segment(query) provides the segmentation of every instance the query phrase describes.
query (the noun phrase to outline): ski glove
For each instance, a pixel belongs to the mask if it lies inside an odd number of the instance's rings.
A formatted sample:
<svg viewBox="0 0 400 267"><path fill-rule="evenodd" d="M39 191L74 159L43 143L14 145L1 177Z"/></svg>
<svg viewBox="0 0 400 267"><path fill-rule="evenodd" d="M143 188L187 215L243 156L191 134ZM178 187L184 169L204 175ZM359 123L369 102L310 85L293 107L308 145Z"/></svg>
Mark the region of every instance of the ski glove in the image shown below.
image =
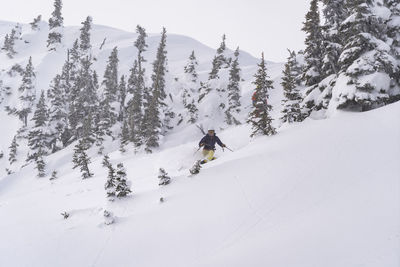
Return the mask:
<svg viewBox="0 0 400 267"><path fill-rule="evenodd" d="M204 143L202 143L198 145L201 147L204 146Z"/></svg>

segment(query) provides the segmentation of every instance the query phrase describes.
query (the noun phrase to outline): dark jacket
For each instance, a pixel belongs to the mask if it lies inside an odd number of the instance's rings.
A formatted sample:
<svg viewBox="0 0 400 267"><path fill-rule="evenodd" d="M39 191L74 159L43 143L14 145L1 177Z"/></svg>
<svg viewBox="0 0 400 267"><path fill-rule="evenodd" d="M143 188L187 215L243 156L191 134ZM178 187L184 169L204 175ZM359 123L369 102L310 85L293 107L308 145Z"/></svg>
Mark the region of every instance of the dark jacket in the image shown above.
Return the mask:
<svg viewBox="0 0 400 267"><path fill-rule="evenodd" d="M214 136L211 136L207 134L207 135L204 136L199 143L199 146L201 146L201 144L204 144L204 149L209 150L215 150L215 144L217 143L219 146L224 147L224 145L218 137L214 134Z"/></svg>

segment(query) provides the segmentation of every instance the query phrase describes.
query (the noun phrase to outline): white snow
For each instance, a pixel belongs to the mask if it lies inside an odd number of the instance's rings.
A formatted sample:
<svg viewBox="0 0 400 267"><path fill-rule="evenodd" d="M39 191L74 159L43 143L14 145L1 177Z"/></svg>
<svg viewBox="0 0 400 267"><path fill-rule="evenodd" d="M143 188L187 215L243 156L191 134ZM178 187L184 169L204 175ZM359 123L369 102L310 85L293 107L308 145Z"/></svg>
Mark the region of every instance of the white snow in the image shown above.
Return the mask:
<svg viewBox="0 0 400 267"><path fill-rule="evenodd" d="M48 158L50 169L57 166L59 178L53 181L36 178L31 164L17 173L0 179L0 251L7 256L1 259L1 266L280 266L322 266L329 267L376 266L399 267L400 235L400 137L400 102L373 111L362 113L339 112L334 118L316 121L312 120L281 130L277 136L250 140L248 126L232 128L220 133L221 139L236 152L217 150L218 160L208 163L197 176L188 177L188 169L195 160L194 153L200 134L177 145L165 146L161 152L148 155L110 153L112 163L123 162L127 169L128 178L132 183L133 195L126 200L106 201L104 186L107 170L101 167L101 157L94 158L90 167L96 175L92 179L81 180L78 170L71 170L71 150L61 151ZM172 183L164 187L158 187L158 167L164 167L172 178ZM104 208L114 214L115 224L105 225ZM64 211L71 215L67 220L61 216ZM159 202L160 197L165 198L163 203ZM179 140L177 133L173 138Z"/></svg>

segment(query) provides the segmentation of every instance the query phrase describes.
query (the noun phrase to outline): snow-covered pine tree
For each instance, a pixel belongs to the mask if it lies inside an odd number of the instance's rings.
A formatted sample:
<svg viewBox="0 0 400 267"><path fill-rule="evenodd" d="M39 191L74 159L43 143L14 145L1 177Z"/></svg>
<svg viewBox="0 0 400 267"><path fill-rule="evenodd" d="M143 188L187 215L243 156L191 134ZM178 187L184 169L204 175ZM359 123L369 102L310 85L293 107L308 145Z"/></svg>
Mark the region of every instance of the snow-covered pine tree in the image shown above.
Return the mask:
<svg viewBox="0 0 400 267"><path fill-rule="evenodd" d="M348 13L345 4L346 0L322 0L323 4L323 11L325 22L324 26L322 27L324 55L321 70L324 76L326 77L332 74L336 74L340 71L340 67L338 61L340 55L343 49L343 36L341 36L339 28L343 21L348 17Z"/></svg>
<svg viewBox="0 0 400 267"><path fill-rule="evenodd" d="M129 129L128 124L126 120L124 120L122 124L120 138L120 152L122 153L126 152L125 146L129 143L130 138L129 133Z"/></svg>
<svg viewBox="0 0 400 267"><path fill-rule="evenodd" d="M116 123L118 116L119 109L118 96L118 61L119 63L118 54L118 50L115 46L109 57L104 76L102 84L103 90L103 95L100 104L99 121L97 124L97 134L102 140L105 135L112 136L111 127Z"/></svg>
<svg viewBox="0 0 400 267"><path fill-rule="evenodd" d="M161 186L168 185L171 181L171 177L169 177L167 171L166 173L165 169L161 168L159 170L159 176L158 174L159 182L159 186Z"/></svg>
<svg viewBox="0 0 400 267"><path fill-rule="evenodd" d="M311 0L310 9L306 15L306 20L302 29L306 34L305 46L306 45L304 56L305 55L306 66L305 67L303 77L306 85L310 86L314 85L318 83L324 78L322 73L323 51L323 45L322 47L323 38L322 31L320 23L320 15L318 7L318 0Z"/></svg>
<svg viewBox="0 0 400 267"><path fill-rule="evenodd" d="M47 92L47 96L50 101L49 116L49 144L51 148L52 152L54 152L60 149L65 146L68 141L69 137L68 128L68 96L63 89L64 89L61 84L62 76L57 74L50 85L50 88Z"/></svg>
<svg viewBox="0 0 400 267"><path fill-rule="evenodd" d="M35 31L41 29L39 28L39 24L41 21L42 17L43 16L39 15L35 18L34 18L33 22L30 23L31 27L31 29Z"/></svg>
<svg viewBox="0 0 400 267"><path fill-rule="evenodd" d="M104 155L103 157L102 166L105 167L109 167L111 165L109 156L108 155Z"/></svg>
<svg viewBox="0 0 400 267"><path fill-rule="evenodd" d="M45 98L44 91L42 91L41 95L37 104L32 120L34 124L33 128L29 131L28 138L28 145L30 149L28 155L27 162L33 159L37 162L39 157L42 157L47 154L48 140L48 127L47 123L49 119L48 111Z"/></svg>
<svg viewBox="0 0 400 267"><path fill-rule="evenodd" d="M269 97L268 91L273 88L273 81L269 79L267 73L267 69L264 57L264 53L262 53L262 57L261 61L258 65L258 70L254 77L255 77L255 81L253 83L256 87L252 97L253 101L253 107L250 113L248 118L247 123L251 124L252 128L252 132L250 136L252 137L259 134L268 136L276 134L276 131L272 124L272 118L270 114L272 110L272 106L267 102Z"/></svg>
<svg viewBox="0 0 400 267"><path fill-rule="evenodd" d="M144 28L137 24L136 32L138 36L134 44L138 51L138 55L130 71L130 75L127 86L128 98L130 99L127 104L127 113L126 120L127 118L130 132L130 140L137 148L143 144L143 140L145 133L145 128L143 124L143 113L144 105L150 103L150 94L145 85L145 69L143 65L146 61L143 55L148 46L146 43L147 34Z"/></svg>
<svg viewBox="0 0 400 267"><path fill-rule="evenodd" d="M332 93L332 98L339 109L350 109L363 111L375 108L384 105L389 99L391 94L390 85L395 72L396 59L390 52L390 48L386 43L388 38L387 31L387 27L383 19L375 14L375 3L370 0L356 0L346 2L349 13L352 19L348 19L341 25L341 31L344 36L345 44L344 49L339 59L339 63L341 66L341 72L338 78L341 84L346 85L341 87L336 86Z"/></svg>
<svg viewBox="0 0 400 267"><path fill-rule="evenodd" d="M151 152L152 148L159 147L158 139L160 134L164 134L171 128L170 124L170 120L173 116L166 102L165 81L165 75L167 71L166 64L167 66L166 35L166 30L164 27L163 29L155 61L153 63L152 84L150 94L150 102L145 105L144 114L143 125L145 132L145 139L146 151Z"/></svg>
<svg viewBox="0 0 400 267"><path fill-rule="evenodd" d="M73 168L79 167L82 175L83 180L84 179L89 178L93 176L93 173L90 172L89 167L90 159L87 154L86 151L87 151L89 147L88 142L84 139L80 139L78 143L75 147L74 149L73 160Z"/></svg>
<svg viewBox="0 0 400 267"><path fill-rule="evenodd" d="M116 195L116 171L110 163L107 164L108 173L107 180L105 184L105 189L108 197L110 201L114 200L114 198Z"/></svg>
<svg viewBox="0 0 400 267"><path fill-rule="evenodd" d="M35 170L36 168L38 172L37 176L40 177L44 177L46 174L46 164L43 157L44 157L42 149L39 149L36 155L35 162L36 163Z"/></svg>
<svg viewBox="0 0 400 267"><path fill-rule="evenodd" d="M60 0L55 0L54 3L54 11L52 12L52 16L49 20L49 31L47 43L47 47L49 47L49 50L56 50L57 44L61 43L62 41L63 18L61 13L62 7L62 1Z"/></svg>
<svg viewBox="0 0 400 267"><path fill-rule="evenodd" d="M224 53L226 49L226 42L225 44L226 39L226 35L224 34L222 37L222 41L212 62L212 69L210 73L209 74L209 80L215 79L219 78L218 74L222 67L229 67L230 59L226 58L224 54Z"/></svg>
<svg viewBox="0 0 400 267"><path fill-rule="evenodd" d="M11 144L9 148L10 149L9 156L9 161L10 165L11 165L18 160L16 158L17 154L17 149L19 145L17 142L17 136L14 136Z"/></svg>
<svg viewBox="0 0 400 267"><path fill-rule="evenodd" d="M388 35L393 41L391 47L392 53L398 61L397 68L395 68L394 76L393 77L396 82L396 84L400 89L400 3L396 0L385 0L386 5L391 10L391 15L387 23L388 27ZM390 97L390 103L396 100L400 100L400 94L399 90L394 89L395 92L392 93Z"/></svg>
<svg viewBox="0 0 400 267"><path fill-rule="evenodd" d="M35 93L34 81L35 75L33 66L32 61L32 57L30 57L23 74L21 87L20 85L19 90L21 93L20 98L21 102L20 103L20 107L18 110L18 114L20 118L24 123L25 126L27 126L27 120L28 114L32 111L32 107L34 103L36 92Z"/></svg>
<svg viewBox="0 0 400 267"><path fill-rule="evenodd" d="M239 66L239 46L235 51L234 55L235 57L231 65L229 73L229 83L227 88L228 94L228 107L225 112L225 118L228 125L233 125L231 124L239 125L240 123L238 116L240 112L240 105L241 107L240 98L240 81L241 79L240 74L241 70Z"/></svg>
<svg viewBox="0 0 400 267"><path fill-rule="evenodd" d="M87 56L81 60L80 68L73 86L71 89L71 94L69 118L70 127L73 135L72 140L78 139L82 137L88 138L90 136L95 135L95 120L98 116L98 100L96 83L94 79L94 73L91 67L92 64L91 57ZM91 136L89 141L94 141ZM84 126L86 127L84 132Z"/></svg>
<svg viewBox="0 0 400 267"><path fill-rule="evenodd" d="M190 76L192 82L195 83L197 82L198 76L197 71L198 63L197 59L195 55L195 52L194 49L189 57L188 63L186 64L184 68L184 72Z"/></svg>
<svg viewBox="0 0 400 267"><path fill-rule="evenodd" d="M15 41L17 38L17 34L15 28L13 28L10 34L6 34L3 45L2 50L4 50L9 58L13 58L15 54L17 54L14 47L15 45Z"/></svg>
<svg viewBox="0 0 400 267"><path fill-rule="evenodd" d="M290 54L285 65L285 69L283 71L283 76L281 84L283 88L284 92L284 98L282 101L282 105L283 107L281 120L283 124L284 123L301 122L304 118L300 106L302 99L298 89L298 84L295 79L301 74L299 69L297 66L296 55L295 51L288 50Z"/></svg>
<svg viewBox="0 0 400 267"><path fill-rule="evenodd" d="M186 65L184 67L184 71L186 75L186 79L187 85L183 88L182 93L182 102L187 111L188 116L184 116L190 118L186 121L192 124L196 122L198 118L198 109L196 104L198 99L198 87L199 89L198 80L198 76L197 72L198 62L194 50L193 50Z"/></svg>
<svg viewBox="0 0 400 267"><path fill-rule="evenodd" d="M123 164L122 163L118 163L120 164L117 164L116 176L115 181L116 181L115 186L115 194L118 198L125 197L132 192L130 188L130 184L127 180L127 176L126 171Z"/></svg>
<svg viewBox="0 0 400 267"><path fill-rule="evenodd" d="M122 75L118 86L118 100L117 100L119 104L118 117L118 121L122 122L124 119L126 111L126 107L125 103L127 92L127 87L125 79L125 75Z"/></svg>
<svg viewBox="0 0 400 267"><path fill-rule="evenodd" d="M92 17L88 16L85 21L81 23L83 25L80 30L80 48L82 53L87 55L89 52L91 48L91 42L90 40L91 36L90 32L92 27Z"/></svg>

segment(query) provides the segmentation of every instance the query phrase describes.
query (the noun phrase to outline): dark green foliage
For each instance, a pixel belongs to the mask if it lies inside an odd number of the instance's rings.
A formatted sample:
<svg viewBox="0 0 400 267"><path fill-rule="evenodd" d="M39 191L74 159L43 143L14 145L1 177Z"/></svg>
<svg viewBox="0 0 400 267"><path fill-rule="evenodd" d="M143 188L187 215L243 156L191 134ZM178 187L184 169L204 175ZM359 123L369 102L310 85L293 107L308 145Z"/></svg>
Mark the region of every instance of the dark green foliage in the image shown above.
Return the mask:
<svg viewBox="0 0 400 267"><path fill-rule="evenodd" d="M132 192L130 188L130 184L127 180L127 176L126 171L122 163L118 163L117 166L115 182L115 195L119 198L125 197Z"/></svg>
<svg viewBox="0 0 400 267"><path fill-rule="evenodd" d="M251 124L252 130L251 137L259 134L264 135L272 135L276 134L276 130L272 125L272 120L270 113L272 111L272 107L267 101L269 96L268 91L273 88L273 81L269 79L267 74L267 70L264 58L264 54L262 54L262 59L258 66L258 70L255 76L256 80L252 83L256 86L253 96L253 106L248 118L247 123Z"/></svg>
<svg viewBox="0 0 400 267"><path fill-rule="evenodd" d="M89 167L90 159L87 154L86 152L89 148L88 141L84 139L80 139L78 143L75 147L73 157L73 168L79 167L82 175L83 180L84 179L89 178L93 176L93 173L90 172Z"/></svg>
<svg viewBox="0 0 400 267"><path fill-rule="evenodd" d="M18 145L17 141L17 137L15 136L14 136L11 144L9 148L10 149L9 156L9 162L11 166L14 162L18 161L17 160L16 158L17 154L17 149L19 145Z"/></svg>
<svg viewBox="0 0 400 267"><path fill-rule="evenodd" d="M298 77L300 73L296 59L296 53L289 50L290 56L289 56L283 72L283 76L281 84L283 86L284 94L284 98L282 102L283 107L281 120L283 123L288 122L288 123L297 122L301 122L304 118L304 117L301 111L300 104L302 102L302 98L299 93L298 89L298 85L296 82L296 77Z"/></svg>
<svg viewBox="0 0 400 267"><path fill-rule="evenodd" d="M26 127L27 124L27 119L28 115L32 110L35 98L35 90L33 80L34 82L35 75L32 62L32 57L30 57L27 65L23 74L21 87L20 85L19 90L21 92L20 99L22 103L21 102L21 107L19 111L17 112L20 118L24 123Z"/></svg>
<svg viewBox="0 0 400 267"><path fill-rule="evenodd" d="M92 17L88 16L85 21L81 23L83 25L81 29L80 30L80 44L79 46L83 54L84 53L88 53L91 47L90 36L90 31L92 27Z"/></svg>
<svg viewBox="0 0 400 267"><path fill-rule="evenodd" d="M228 67L230 63L230 59L227 59L224 54L225 50L226 50L226 46L225 42L226 38L225 33L222 37L222 41L218 49L217 48L217 53L214 58L212 64L212 69L210 73L209 74L209 79L215 79L219 78L218 74L221 68L224 67Z"/></svg>
<svg viewBox="0 0 400 267"><path fill-rule="evenodd" d="M323 39L321 26L320 23L320 14L318 8L318 0L311 0L310 9L306 16L306 20L302 29L306 34L306 38L305 43L306 47L305 52L305 58L306 64L304 72L304 80L306 85L310 86L319 83L323 79L322 70L322 62L323 57L322 42Z"/></svg>
<svg viewBox="0 0 400 267"><path fill-rule="evenodd" d="M62 1L60 0L55 0L54 3L54 11L52 12L52 16L49 20L49 28L50 30L48 36L47 45L50 49L51 50L55 50L55 45L59 43L61 43L62 38L61 29L63 26L63 18L61 13L62 7Z"/></svg>
<svg viewBox="0 0 400 267"><path fill-rule="evenodd" d="M37 16L39 17L34 18L33 22L30 23L32 31L33 30L37 30L39 29L39 25L37 25L41 22L42 16L40 15Z"/></svg>
<svg viewBox="0 0 400 267"><path fill-rule="evenodd" d="M167 185L171 182L171 178L169 177L167 171L166 173L165 169L161 168L159 170L159 176L158 174L159 182L159 186L162 186Z"/></svg>
<svg viewBox="0 0 400 267"><path fill-rule="evenodd" d="M234 53L235 57L231 65L229 73L229 83L227 88L228 94L228 107L226 111L225 110L226 120L227 124L230 125L234 124L236 125L240 124L240 123L237 117L239 115L241 103L240 102L240 94L241 92L240 87L240 83L239 85L241 79L240 75L239 58L239 46Z"/></svg>

